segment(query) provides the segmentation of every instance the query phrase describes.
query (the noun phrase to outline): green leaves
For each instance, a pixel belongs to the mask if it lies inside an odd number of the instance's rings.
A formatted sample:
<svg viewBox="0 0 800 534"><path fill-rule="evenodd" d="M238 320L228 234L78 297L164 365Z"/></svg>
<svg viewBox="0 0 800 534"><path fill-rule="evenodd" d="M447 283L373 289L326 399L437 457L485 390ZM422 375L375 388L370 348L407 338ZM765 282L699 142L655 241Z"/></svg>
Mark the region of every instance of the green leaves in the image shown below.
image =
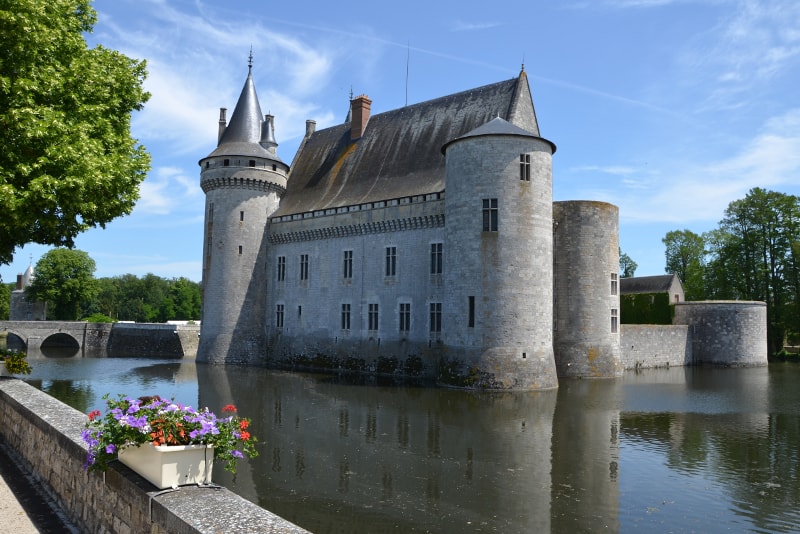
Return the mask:
<svg viewBox="0 0 800 534"><path fill-rule="evenodd" d="M0 214L0 263L11 262L15 248L30 242L71 247L79 233L93 227L102 227L115 218L130 213L139 197L138 187L149 169L149 154L130 134L131 113L142 108L150 95L143 90L147 64L103 47L87 48L82 34L92 29L97 16L87 0L14 0L0 0Z"/></svg>

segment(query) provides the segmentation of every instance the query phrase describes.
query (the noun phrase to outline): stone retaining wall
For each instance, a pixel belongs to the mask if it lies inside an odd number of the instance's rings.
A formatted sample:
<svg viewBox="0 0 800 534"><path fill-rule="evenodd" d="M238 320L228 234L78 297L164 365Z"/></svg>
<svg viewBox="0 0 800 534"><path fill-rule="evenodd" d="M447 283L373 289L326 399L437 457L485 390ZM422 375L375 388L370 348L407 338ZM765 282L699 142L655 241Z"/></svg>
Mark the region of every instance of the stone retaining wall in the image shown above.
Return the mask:
<svg viewBox="0 0 800 534"><path fill-rule="evenodd" d="M692 352L692 339L688 325L639 325L623 324L621 328L621 360L625 369L667 367L692 365L693 361Z"/></svg>
<svg viewBox="0 0 800 534"><path fill-rule="evenodd" d="M86 448L79 436L86 420L85 415L20 380L0 377L0 442L25 471L29 472L38 485L61 509L69 520L79 531L87 532L175 534L237 532L301 533L306 531L223 488L182 487L176 491L162 492L120 463L113 462L106 473L86 472L82 468L86 455Z"/></svg>

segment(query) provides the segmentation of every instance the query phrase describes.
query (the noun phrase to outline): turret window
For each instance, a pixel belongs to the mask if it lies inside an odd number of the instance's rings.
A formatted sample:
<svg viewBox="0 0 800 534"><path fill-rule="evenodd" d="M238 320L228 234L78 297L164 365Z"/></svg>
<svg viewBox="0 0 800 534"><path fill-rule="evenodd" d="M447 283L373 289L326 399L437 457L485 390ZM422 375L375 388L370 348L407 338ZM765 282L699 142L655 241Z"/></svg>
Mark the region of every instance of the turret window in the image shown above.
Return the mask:
<svg viewBox="0 0 800 534"><path fill-rule="evenodd" d="M244 221L244 211L240 211L240 216L239 221L242 222Z"/></svg>
<svg viewBox="0 0 800 534"><path fill-rule="evenodd" d="M616 308L612 308L611 311L611 333L617 333L618 331L618 311Z"/></svg>
<svg viewBox="0 0 800 534"><path fill-rule="evenodd" d="M483 219L483 232L498 232L498 199L494 198L489 199L483 199L482 217Z"/></svg>
<svg viewBox="0 0 800 534"><path fill-rule="evenodd" d="M531 167L530 154L520 154L520 181L531 181Z"/></svg>
<svg viewBox="0 0 800 534"><path fill-rule="evenodd" d="M611 295L617 295L618 293L618 274L616 273L611 273Z"/></svg>
<svg viewBox="0 0 800 534"><path fill-rule="evenodd" d="M223 162L223 166L229 166L230 164L230 160L228 159L224 159Z"/></svg>
<svg viewBox="0 0 800 534"><path fill-rule="evenodd" d="M255 167L256 165L256 160L249 160L248 163L249 167Z"/></svg>

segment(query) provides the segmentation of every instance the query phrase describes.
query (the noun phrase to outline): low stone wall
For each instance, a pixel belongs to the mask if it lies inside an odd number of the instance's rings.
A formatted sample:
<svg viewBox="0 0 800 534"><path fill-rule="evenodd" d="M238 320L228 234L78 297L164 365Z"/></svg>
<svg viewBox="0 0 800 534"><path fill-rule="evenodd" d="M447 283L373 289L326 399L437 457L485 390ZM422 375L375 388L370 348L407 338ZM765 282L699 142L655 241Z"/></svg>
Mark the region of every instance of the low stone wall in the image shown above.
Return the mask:
<svg viewBox="0 0 800 534"><path fill-rule="evenodd" d="M152 534L171 533L265 532L298 533L306 531L223 488L182 487L177 491L160 492L134 472L117 462L113 462L106 473L89 472L82 470L87 451L80 436L86 416L20 380L0 377L0 441L8 452L62 510L68 519L79 531L121 533L147 532Z"/></svg>
<svg viewBox="0 0 800 534"><path fill-rule="evenodd" d="M114 357L142 357L155 356L169 358L192 358L196 357L199 330L199 326L195 325L178 326L169 324L141 323L115 323L110 332L107 347L108 355ZM188 346L184 345L184 341L189 342Z"/></svg>
<svg viewBox="0 0 800 534"><path fill-rule="evenodd" d="M625 369L668 367L692 365L693 361L692 352L692 340L688 325L642 325L622 324L621 329L621 360Z"/></svg>

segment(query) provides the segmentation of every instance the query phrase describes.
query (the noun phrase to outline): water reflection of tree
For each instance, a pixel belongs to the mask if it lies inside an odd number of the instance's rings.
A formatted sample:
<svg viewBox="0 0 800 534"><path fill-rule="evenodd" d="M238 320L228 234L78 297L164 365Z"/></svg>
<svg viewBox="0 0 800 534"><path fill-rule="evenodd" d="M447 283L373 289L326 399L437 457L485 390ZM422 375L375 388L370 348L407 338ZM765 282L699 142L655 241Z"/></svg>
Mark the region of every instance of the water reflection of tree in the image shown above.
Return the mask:
<svg viewBox="0 0 800 534"><path fill-rule="evenodd" d="M84 381L62 380L40 380L25 380L31 385L66 404L84 413L88 412L95 395L89 383Z"/></svg>

